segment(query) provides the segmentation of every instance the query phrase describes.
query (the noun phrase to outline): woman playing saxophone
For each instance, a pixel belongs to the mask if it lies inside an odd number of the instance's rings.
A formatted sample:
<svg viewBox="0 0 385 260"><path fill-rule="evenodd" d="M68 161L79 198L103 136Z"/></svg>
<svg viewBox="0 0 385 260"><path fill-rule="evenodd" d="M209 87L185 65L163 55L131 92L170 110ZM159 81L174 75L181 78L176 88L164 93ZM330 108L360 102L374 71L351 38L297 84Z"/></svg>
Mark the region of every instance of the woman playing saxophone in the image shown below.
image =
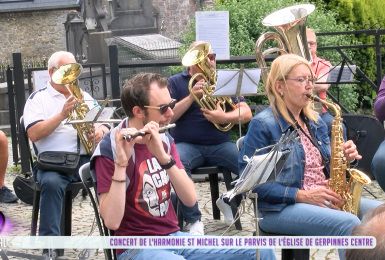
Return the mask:
<svg viewBox="0 0 385 260"><path fill-rule="evenodd" d="M327 127L320 117L311 107L311 101L308 96L312 93L315 79L307 60L292 53L280 56L273 61L267 80L265 88L271 106L255 116L250 123L239 157L240 169L246 167L246 162L242 160L244 155L251 157L256 149L275 144L280 138L282 134L289 130L297 130L298 138L287 145L291 152L281 172L275 176L275 180L260 185L254 190L258 195L258 206L263 218L259 223L261 229L266 232L286 235L327 236L346 236L351 234L352 228L360 223L361 216L370 209L374 208L381 204L377 201L361 198L361 210L357 216L340 210L345 201L342 197L328 187L331 150ZM341 144L343 154L347 161L361 159L353 142L348 141ZM344 250L339 250L340 258L344 258Z"/></svg>

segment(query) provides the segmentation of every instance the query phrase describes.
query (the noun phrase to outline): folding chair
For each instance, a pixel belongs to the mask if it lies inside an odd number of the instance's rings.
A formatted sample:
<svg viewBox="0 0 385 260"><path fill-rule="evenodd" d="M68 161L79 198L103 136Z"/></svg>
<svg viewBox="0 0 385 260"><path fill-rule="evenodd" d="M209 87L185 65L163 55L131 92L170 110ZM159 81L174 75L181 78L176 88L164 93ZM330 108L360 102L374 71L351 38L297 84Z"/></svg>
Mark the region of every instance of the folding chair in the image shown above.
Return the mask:
<svg viewBox="0 0 385 260"><path fill-rule="evenodd" d="M108 236L112 235L112 231L107 228L104 224L99 212L99 203L97 195L96 186L96 177L93 171L90 170L90 163L86 163L80 167L79 171L79 175L81 179L83 185L89 196L94 211L95 217L99 232L100 236ZM107 260L117 259L114 250L105 248L104 250L105 258Z"/></svg>

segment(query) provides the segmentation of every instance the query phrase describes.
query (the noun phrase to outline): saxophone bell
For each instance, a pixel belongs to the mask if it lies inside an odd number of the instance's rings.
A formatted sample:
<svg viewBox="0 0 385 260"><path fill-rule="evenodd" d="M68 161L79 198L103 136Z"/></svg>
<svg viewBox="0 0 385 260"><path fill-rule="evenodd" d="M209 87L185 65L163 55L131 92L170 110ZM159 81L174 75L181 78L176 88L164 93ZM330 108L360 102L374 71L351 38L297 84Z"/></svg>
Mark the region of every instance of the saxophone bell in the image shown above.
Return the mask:
<svg viewBox="0 0 385 260"><path fill-rule="evenodd" d="M319 98L318 96L307 94L307 98L321 103L335 114L332 124L330 143L331 147L330 170L330 175L329 188L339 195L345 200L345 202L341 209L344 211L349 212L355 215L358 215L360 209L361 193L362 195L363 186L371 183L371 179L363 172L356 169L352 169L344 156L343 145L344 141L343 134L342 119L341 110L338 105Z"/></svg>

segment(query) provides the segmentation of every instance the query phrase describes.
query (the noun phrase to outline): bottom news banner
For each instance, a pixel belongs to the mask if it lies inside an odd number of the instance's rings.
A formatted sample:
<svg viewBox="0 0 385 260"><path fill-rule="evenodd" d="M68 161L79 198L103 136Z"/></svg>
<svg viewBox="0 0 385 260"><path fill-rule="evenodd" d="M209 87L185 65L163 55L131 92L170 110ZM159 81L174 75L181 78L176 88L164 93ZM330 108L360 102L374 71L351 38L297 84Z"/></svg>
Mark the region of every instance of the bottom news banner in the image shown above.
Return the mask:
<svg viewBox="0 0 385 260"><path fill-rule="evenodd" d="M49 248L94 249L101 248L124 249L130 248L134 249L155 248L159 249L168 248L205 248L209 249L216 248L289 248L316 248L320 249L341 248L373 249L376 245L376 239L371 236L343 236L339 237L333 236L112 236L108 237L92 236L19 236L0 236L0 249L40 249Z"/></svg>

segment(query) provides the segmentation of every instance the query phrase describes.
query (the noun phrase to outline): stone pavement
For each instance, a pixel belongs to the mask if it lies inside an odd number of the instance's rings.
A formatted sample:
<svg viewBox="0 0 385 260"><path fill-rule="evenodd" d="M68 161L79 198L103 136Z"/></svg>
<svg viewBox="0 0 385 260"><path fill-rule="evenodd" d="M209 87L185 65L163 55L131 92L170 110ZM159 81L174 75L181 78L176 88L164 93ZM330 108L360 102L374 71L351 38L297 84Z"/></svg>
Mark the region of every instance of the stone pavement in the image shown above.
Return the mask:
<svg viewBox="0 0 385 260"><path fill-rule="evenodd" d="M94 215L92 207L88 198L84 199L79 195L74 200L73 207L72 234L85 236L92 235L99 235L97 230L96 223L94 223ZM32 206L19 201L17 204L0 204L0 209L13 225L8 234L9 235L29 235ZM203 221L205 225L205 232L209 235L222 235L227 230L227 226L220 220L212 220L211 199L209 189L209 182L196 182L196 187L199 198L199 205L203 215ZM245 209L246 213L241 216L241 221L243 230L239 231L232 227L224 234L226 235L251 236L255 229L253 209L249 202ZM9 259L40 259L41 250L21 250L17 252L14 251L8 252ZM339 259L335 250L321 250L311 249L311 259ZM80 259L79 255L84 252L80 250L66 250L64 255L58 259ZM384 193L379 187L376 182L369 186L369 190L381 200L385 199ZM104 259L103 251L98 251L92 250L88 259ZM15 177L14 173L6 175L6 185L13 190L12 182ZM280 259L280 250L275 249L277 259ZM225 186L223 182L220 185L220 190L225 192ZM363 195L371 197L365 190ZM20 253L29 255L23 257ZM20 256L15 256L18 252ZM9 162L13 161L10 158Z"/></svg>

